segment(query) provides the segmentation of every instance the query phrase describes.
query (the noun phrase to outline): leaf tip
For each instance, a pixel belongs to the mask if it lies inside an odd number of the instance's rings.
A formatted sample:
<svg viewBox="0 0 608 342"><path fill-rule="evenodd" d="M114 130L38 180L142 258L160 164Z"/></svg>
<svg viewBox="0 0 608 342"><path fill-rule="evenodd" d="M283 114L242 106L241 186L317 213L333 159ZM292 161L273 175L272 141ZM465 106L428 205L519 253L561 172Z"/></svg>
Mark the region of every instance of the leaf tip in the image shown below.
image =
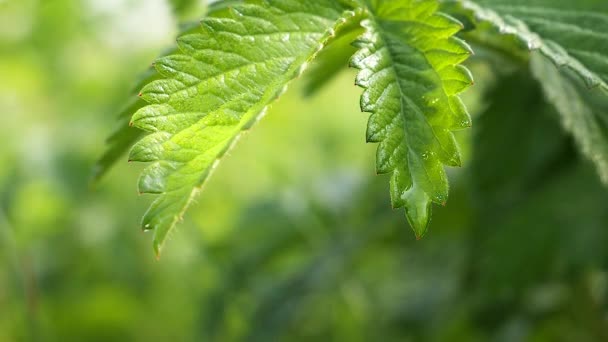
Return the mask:
<svg viewBox="0 0 608 342"><path fill-rule="evenodd" d="M155 239L153 243L153 248L155 256L157 261L160 260L161 255L162 251L163 243Z"/></svg>
<svg viewBox="0 0 608 342"><path fill-rule="evenodd" d="M409 203L410 207L406 206L406 217L417 239L418 240L425 236L427 232L430 221L431 215L431 202L424 200L417 203Z"/></svg>

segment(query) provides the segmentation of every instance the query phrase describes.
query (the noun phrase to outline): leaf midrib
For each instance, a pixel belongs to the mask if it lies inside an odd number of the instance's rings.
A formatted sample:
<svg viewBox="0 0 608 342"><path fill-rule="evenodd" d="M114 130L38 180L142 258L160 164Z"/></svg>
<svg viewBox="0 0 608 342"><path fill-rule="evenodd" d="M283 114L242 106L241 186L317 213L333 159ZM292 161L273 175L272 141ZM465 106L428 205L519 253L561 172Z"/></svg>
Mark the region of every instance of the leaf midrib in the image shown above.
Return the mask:
<svg viewBox="0 0 608 342"><path fill-rule="evenodd" d="M431 130L433 133L433 138L437 144L443 151L446 155L450 154L445 149L435 133L435 127L431 125L421 109L404 91L400 82L399 81L399 76L393 66L395 65L395 61L393 57L394 52L387 42L386 35L391 35L382 27L381 22L371 10L368 10L369 14L368 19L373 21L375 26L382 29L377 34L382 38L383 46L388 52L388 58L390 61L390 66L385 67L391 69L396 84L402 99L405 99L415 110L416 115L422 119ZM438 78L441 78L437 71L431 65L426 56L425 52L413 46L410 46L413 48L423 56L429 67ZM409 152L418 153L412 148L411 144L406 144L407 138L407 129L405 126L406 122L403 119L403 129L406 134L404 135L406 138L402 143L406 147ZM400 113L403 118L405 118L403 103L400 103ZM442 85L441 89L444 96L449 97ZM428 171L425 166L424 170L427 176L429 176ZM408 159L408 165L410 161L410 156L408 152L407 159Z"/></svg>

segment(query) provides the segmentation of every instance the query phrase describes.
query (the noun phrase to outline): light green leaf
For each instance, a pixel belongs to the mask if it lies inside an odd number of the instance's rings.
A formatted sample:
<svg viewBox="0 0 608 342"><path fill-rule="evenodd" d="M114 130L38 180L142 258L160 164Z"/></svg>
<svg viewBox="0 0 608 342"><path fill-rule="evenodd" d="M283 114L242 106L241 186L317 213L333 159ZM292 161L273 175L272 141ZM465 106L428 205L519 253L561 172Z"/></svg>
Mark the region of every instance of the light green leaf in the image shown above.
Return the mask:
<svg viewBox="0 0 608 342"><path fill-rule="evenodd" d="M120 158L133 146L133 144L143 136L144 132L138 128L129 126L129 122L131 117L134 112L145 106L148 103L135 95L147 84L162 77L151 66L141 77L134 88L133 95L129 102L119 114L117 119L118 123L114 131L106 141L108 147L102 156L97 162L94 168L92 178L93 182L99 181L110 169L116 162ZM222 17L227 15L227 5L236 4L238 1L223 1L209 5L207 16L212 17ZM185 23L182 28L179 36L191 34L199 30L199 23ZM165 52L162 56L167 56L175 53L178 51L177 47L172 47Z"/></svg>
<svg viewBox="0 0 608 342"><path fill-rule="evenodd" d="M562 125L574 138L581 152L594 163L601 179L604 183L608 185L608 101L599 90L589 90L576 83L566 72L556 69L543 55L533 54L531 60L531 69L534 76L542 86L545 96L554 106L561 118Z"/></svg>
<svg viewBox="0 0 608 342"><path fill-rule="evenodd" d="M356 83L365 89L361 99L361 107L363 111L372 113L368 124L367 141L379 143L376 168L378 173L391 175L390 183L392 204L395 208L405 206L407 217L418 239L426 233L431 213L431 203L445 204L448 194L448 182L444 165L461 166L460 154L452 131L469 127L472 121L462 102L457 95L472 84L472 77L468 70L460 65L471 53L470 48L462 41L452 36L463 27L452 18L437 12L438 2L434 0L408 0L404 1L370 0L365 2L369 12L369 18L362 23L367 32L355 43L360 49L352 59L352 65L360 70Z"/></svg>
<svg viewBox="0 0 608 342"><path fill-rule="evenodd" d="M272 0L232 6L229 18L204 18L199 32L178 38L179 52L159 59L154 66L164 78L150 83L141 90L141 96L149 105L138 110L131 119L131 124L150 133L133 147L130 154L130 160L151 163L142 173L139 183L139 192L159 195L144 216L142 224L145 230L154 230L154 249L158 255L169 232L181 218L192 199L226 151L235 143L241 131L247 129L260 118L267 105L283 92L289 81L298 76L338 28L354 15L347 5L334 0L300 1L292 0Z"/></svg>
<svg viewBox="0 0 608 342"><path fill-rule="evenodd" d="M559 67L565 67L571 69L581 77L589 88L599 87L608 91L608 2L588 0L577 1L573 0L561 1L557 0L462 0L462 4L465 9L471 11L477 22L481 24L486 23L491 25L501 34L511 35L518 38L529 50L538 50Z"/></svg>

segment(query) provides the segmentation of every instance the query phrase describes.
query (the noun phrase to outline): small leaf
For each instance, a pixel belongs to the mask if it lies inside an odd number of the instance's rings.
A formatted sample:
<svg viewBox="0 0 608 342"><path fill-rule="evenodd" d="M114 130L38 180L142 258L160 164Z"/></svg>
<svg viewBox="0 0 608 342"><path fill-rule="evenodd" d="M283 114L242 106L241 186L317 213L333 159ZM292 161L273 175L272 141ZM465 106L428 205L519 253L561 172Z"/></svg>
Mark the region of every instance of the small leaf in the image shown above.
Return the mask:
<svg viewBox="0 0 608 342"><path fill-rule="evenodd" d="M366 1L370 17L362 23L367 32L355 43L360 49L353 58L351 64L360 71L355 82L365 89L361 98L361 109L371 113L367 131L367 142L379 142L376 167L378 173L391 175L390 183L392 204L396 208L405 206L407 217L418 239L426 233L431 213L431 203L445 204L448 194L448 179L443 165L460 166L460 154L452 131L469 127L471 123L470 117L457 95L473 83L471 75L466 68L459 65L471 54L471 50L465 43L453 36L463 27L456 20L437 12L438 2L434 0L415 0L399 1Z"/></svg>

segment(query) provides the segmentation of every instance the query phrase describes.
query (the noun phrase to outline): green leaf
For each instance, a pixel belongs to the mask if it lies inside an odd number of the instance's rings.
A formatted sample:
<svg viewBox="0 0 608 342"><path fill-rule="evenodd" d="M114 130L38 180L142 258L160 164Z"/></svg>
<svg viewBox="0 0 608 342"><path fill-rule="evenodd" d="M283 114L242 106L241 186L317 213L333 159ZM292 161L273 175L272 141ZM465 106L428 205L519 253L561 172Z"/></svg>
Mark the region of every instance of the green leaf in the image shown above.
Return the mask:
<svg viewBox="0 0 608 342"><path fill-rule="evenodd" d="M473 158L469 164L470 186L481 218L475 222L481 226L495 224L515 206L527 198L531 190L544 184L555 173L564 153L569 147L570 140L560 126L554 109L544 98L539 84L531 77L529 69L525 67L511 74L498 78L495 84L484 96L487 100L487 106L475 119L472 137ZM515 131L518 138L512 138Z"/></svg>
<svg viewBox="0 0 608 342"><path fill-rule="evenodd" d="M601 179L604 183L608 185L608 99L598 90L589 90L578 84L567 72L556 69L543 55L533 54L531 60L531 69L534 76L541 84L546 98L553 104L560 116L563 127L573 136L581 152L594 163Z"/></svg>
<svg viewBox="0 0 608 342"><path fill-rule="evenodd" d="M538 50L559 67L564 67L572 70L582 78L588 87L593 88L598 87L608 91L608 2L588 0L579 1L569 0L565 1L545 0L481 0L472 1L462 0L463 7L471 12L479 24L485 23L491 25L498 33L514 36L530 50Z"/></svg>
<svg viewBox="0 0 608 342"><path fill-rule="evenodd" d="M205 5L205 2L198 0L169 0L169 4L175 15L180 20L188 17L192 15L192 12L196 12L200 7Z"/></svg>
<svg viewBox="0 0 608 342"><path fill-rule="evenodd" d="M141 77L134 88L133 95L129 102L119 114L117 119L118 123L114 131L106 141L108 147L93 169L92 182L97 182L105 175L116 162L120 158L132 147L134 143L142 137L144 132L137 128L129 126L129 122L133 113L146 105L148 103L135 95L147 84L161 77L151 66ZM208 6L208 17L222 17L228 15L227 6L235 3L238 1L222 1ZM181 30L179 36L191 34L199 30L199 24L185 23ZM177 47L172 47L165 52L162 56L167 56L175 53L178 51Z"/></svg>
<svg viewBox="0 0 608 342"><path fill-rule="evenodd" d="M169 3L172 8L174 13L180 20L188 18L200 14L200 8L206 7L206 1L196 0L169 0Z"/></svg>
<svg viewBox="0 0 608 342"><path fill-rule="evenodd" d="M154 230L154 249L158 255L169 232L181 218L184 212L219 160L236 141L241 131L247 129L261 117L267 105L281 94L290 80L297 77L338 28L355 14L342 1L324 0L314 1L278 0L232 6L229 18L204 18L199 32L183 36L178 39L179 52L159 59L154 66L164 78L150 83L143 88L140 95L149 105L138 110L131 119L131 124L150 133L131 149L130 160L151 163L143 172L139 181L139 192L159 195L144 216L142 223L144 230Z"/></svg>
<svg viewBox="0 0 608 342"><path fill-rule="evenodd" d="M461 166L460 154L452 131L469 127L472 121L462 102L457 95L473 83L472 77L468 70L460 65L471 53L469 46L453 36L462 28L461 24L449 17L437 12L438 2L434 0L408 0L404 1L370 0L366 2L370 17L362 23L367 32L355 43L360 49L352 59L352 66L361 70L355 83L366 89L361 98L361 110L371 113L367 131L367 142L378 142L376 173L391 175L390 186L392 203L395 208L405 206L407 217L418 239L426 233L431 213L431 203L445 204L448 194L448 182L444 165Z"/></svg>

